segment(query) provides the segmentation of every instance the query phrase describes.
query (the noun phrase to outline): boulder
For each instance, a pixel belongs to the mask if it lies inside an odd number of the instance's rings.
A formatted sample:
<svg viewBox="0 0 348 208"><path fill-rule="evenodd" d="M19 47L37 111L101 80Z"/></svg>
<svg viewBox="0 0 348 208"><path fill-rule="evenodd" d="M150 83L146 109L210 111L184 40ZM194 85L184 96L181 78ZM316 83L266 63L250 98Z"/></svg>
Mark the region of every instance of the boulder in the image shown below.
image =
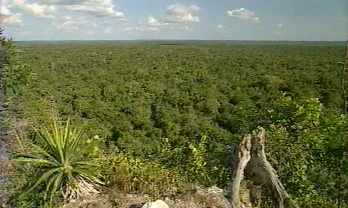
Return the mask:
<svg viewBox="0 0 348 208"><path fill-rule="evenodd" d="M154 202L149 202L145 204L142 208L169 208L169 207L165 202L161 200L158 200Z"/></svg>
<svg viewBox="0 0 348 208"><path fill-rule="evenodd" d="M201 187L196 187L196 192L193 196L195 202L206 207L215 208L229 208L232 206L231 205L224 195L224 191L221 189L215 186L214 186L207 189L199 188Z"/></svg>

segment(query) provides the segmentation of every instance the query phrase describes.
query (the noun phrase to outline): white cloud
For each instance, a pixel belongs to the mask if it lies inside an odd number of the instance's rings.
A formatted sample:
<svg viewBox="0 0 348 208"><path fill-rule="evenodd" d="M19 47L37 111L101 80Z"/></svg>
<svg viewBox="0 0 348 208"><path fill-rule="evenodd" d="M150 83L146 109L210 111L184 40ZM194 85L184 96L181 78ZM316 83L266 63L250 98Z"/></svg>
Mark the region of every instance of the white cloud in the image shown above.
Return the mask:
<svg viewBox="0 0 348 208"><path fill-rule="evenodd" d="M283 28L284 30L284 25L281 23L275 25L276 27L276 31L275 29L274 34L278 35L282 35L284 31Z"/></svg>
<svg viewBox="0 0 348 208"><path fill-rule="evenodd" d="M159 23L159 21L155 18L153 16L149 16L148 19L148 21L147 21L149 25L158 25Z"/></svg>
<svg viewBox="0 0 348 208"><path fill-rule="evenodd" d="M10 15L12 16L0 14L0 25L7 26L18 26L22 24L22 19L20 14L18 14Z"/></svg>
<svg viewBox="0 0 348 208"><path fill-rule="evenodd" d="M21 11L29 15L36 17L42 17L47 18L60 17L69 13L73 13L77 12L81 15L87 15L97 17L110 17L115 18L121 20L126 20L125 14L121 11L117 9L113 1L114 0L5 0L9 1L8 5L10 5L16 9Z"/></svg>
<svg viewBox="0 0 348 208"><path fill-rule="evenodd" d="M8 16L8 15L12 15L12 13L8 7L6 5L7 2L6 1L4 6L3 4L0 8L0 14Z"/></svg>
<svg viewBox="0 0 348 208"><path fill-rule="evenodd" d="M5 5L0 7L0 25L3 26L18 26L22 24L22 18L21 14L17 13L15 14L11 11L10 10L7 6L5 6L6 4ZM7 3L8 2L3 2L6 3Z"/></svg>
<svg viewBox="0 0 348 208"><path fill-rule="evenodd" d="M147 23L145 23L149 26L153 26L156 27L161 26L168 25L168 23L162 21L155 18L156 17L150 16L147 18Z"/></svg>
<svg viewBox="0 0 348 208"><path fill-rule="evenodd" d="M128 27L124 28L124 31L129 32L158 32L159 30L159 28L157 27L151 26L142 25L138 26Z"/></svg>
<svg viewBox="0 0 348 208"><path fill-rule="evenodd" d="M197 5L185 6L187 5L177 4L172 4L167 7L165 22L170 23L182 23L186 24L200 21L199 14L200 9Z"/></svg>
<svg viewBox="0 0 348 208"><path fill-rule="evenodd" d="M104 34L112 34L112 27L108 26L110 27L107 27L103 30Z"/></svg>
<svg viewBox="0 0 348 208"><path fill-rule="evenodd" d="M48 18L52 18L54 17L52 13L55 11L55 6L51 5L40 4L36 2L32 3L28 3L24 0L14 0L13 3L14 7L19 9L33 16L37 17Z"/></svg>
<svg viewBox="0 0 348 208"><path fill-rule="evenodd" d="M182 28L187 31L192 31L192 28L189 26L186 25Z"/></svg>
<svg viewBox="0 0 348 208"><path fill-rule="evenodd" d="M168 30L179 29L188 31L191 30L190 24L200 21L199 14L200 9L197 5L192 5L188 6L180 4L172 4L167 7L165 16L159 18L149 15L145 20L138 24L134 26L129 26L122 29L127 32L158 32L164 28Z"/></svg>
<svg viewBox="0 0 348 208"><path fill-rule="evenodd" d="M217 27L219 29L223 29L224 26L222 24L218 24Z"/></svg>
<svg viewBox="0 0 348 208"><path fill-rule="evenodd" d="M64 8L69 11L85 13L86 14L98 17L112 17L124 20L126 19L125 14L121 11L116 10L116 8L112 0L80 0L66 1L63 0L59 3L64 4Z"/></svg>
<svg viewBox="0 0 348 208"><path fill-rule="evenodd" d="M148 16L145 22L139 24L134 26L128 26L123 29L123 31L130 32L155 32L159 31L161 26L167 25L167 23L165 23L159 20L152 16Z"/></svg>
<svg viewBox="0 0 348 208"><path fill-rule="evenodd" d="M227 15L233 17L243 20L245 20L255 22L257 23L260 22L260 18L256 16L255 12L249 10L244 8L239 8L241 9L229 10L227 11Z"/></svg>
<svg viewBox="0 0 348 208"><path fill-rule="evenodd" d="M54 23L55 26L58 30L70 33L74 33L76 32L80 33L85 31L88 29L93 28L97 28L97 24L94 22L82 16L73 18L74 17L68 16L64 16L58 21Z"/></svg>

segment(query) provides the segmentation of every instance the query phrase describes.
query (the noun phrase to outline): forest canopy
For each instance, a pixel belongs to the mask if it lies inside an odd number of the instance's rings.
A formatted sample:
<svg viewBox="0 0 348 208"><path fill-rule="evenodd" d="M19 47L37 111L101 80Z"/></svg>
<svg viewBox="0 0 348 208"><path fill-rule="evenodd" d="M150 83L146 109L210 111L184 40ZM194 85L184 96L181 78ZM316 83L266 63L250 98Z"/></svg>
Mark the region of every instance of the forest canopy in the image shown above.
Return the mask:
<svg viewBox="0 0 348 208"><path fill-rule="evenodd" d="M31 126L37 127L49 123L52 113L63 120L70 119L74 125L84 130L85 139L94 142L98 149L89 157L94 158L99 154L115 155L99 174L111 185L125 184L113 175L121 174L112 168L113 164L122 164L117 168L138 164L140 169L149 170L147 165L154 166L157 172L152 174L159 180L165 180L168 174L175 172L174 183L179 185L180 181L207 186L217 185L222 188L227 188L231 180L231 166L235 149L243 136L260 126L266 129L268 138L266 150L286 189L303 207L323 207L348 206L348 174L344 153L347 149L348 119L344 111L341 79L347 74L342 74L342 65L337 63L344 61L345 48L343 43L313 43L225 42L215 42L181 42L177 43L147 42L97 42L75 43L16 43L18 56L6 67L6 92L9 102L9 110L17 119L24 120ZM16 199L17 203L30 203L32 196L39 197L37 191ZM140 185L135 185L126 190L151 193ZM30 183L30 177L36 172L28 172L23 184ZM166 190L156 194L161 195L174 190ZM135 174L136 169L126 174ZM134 176L126 179L132 181ZM29 131L28 135L36 134ZM128 158L125 163L123 157Z"/></svg>

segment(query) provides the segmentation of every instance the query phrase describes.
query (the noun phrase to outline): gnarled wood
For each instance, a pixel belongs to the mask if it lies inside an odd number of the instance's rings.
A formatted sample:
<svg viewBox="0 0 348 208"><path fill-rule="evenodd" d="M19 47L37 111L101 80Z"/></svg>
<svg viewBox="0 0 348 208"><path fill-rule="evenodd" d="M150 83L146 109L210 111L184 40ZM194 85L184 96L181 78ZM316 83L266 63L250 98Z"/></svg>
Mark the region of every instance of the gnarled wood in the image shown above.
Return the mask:
<svg viewBox="0 0 348 208"><path fill-rule="evenodd" d="M279 179L275 170L267 159L265 152L265 145L266 135L265 137L266 132L263 128L259 128L258 131L254 133L251 141L252 145L251 150L251 159L247 167L247 173L250 178L255 184L262 185L272 193L272 198L274 202L276 207L280 208L297 207L291 200L289 195L286 191L284 187Z"/></svg>
<svg viewBox="0 0 348 208"><path fill-rule="evenodd" d="M244 137L238 148L238 153L234 171L233 175L232 194L232 208L239 208L246 207L240 201L240 185L244 177L247 176L249 180L253 181L253 185L261 186L270 191L275 207L280 208L296 208L297 206L290 198L284 187L279 179L275 170L267 159L265 152L266 131L261 127L251 135ZM259 203L252 206L254 207L258 207ZM252 194L254 190L250 189L250 194Z"/></svg>
<svg viewBox="0 0 348 208"><path fill-rule="evenodd" d="M232 200L232 207L235 208L239 208L241 207L240 196L239 197L241 183L244 177L244 173L245 169L251 158L251 135L248 135L244 137L239 145L237 152L237 156L234 168L232 186L231 198Z"/></svg>

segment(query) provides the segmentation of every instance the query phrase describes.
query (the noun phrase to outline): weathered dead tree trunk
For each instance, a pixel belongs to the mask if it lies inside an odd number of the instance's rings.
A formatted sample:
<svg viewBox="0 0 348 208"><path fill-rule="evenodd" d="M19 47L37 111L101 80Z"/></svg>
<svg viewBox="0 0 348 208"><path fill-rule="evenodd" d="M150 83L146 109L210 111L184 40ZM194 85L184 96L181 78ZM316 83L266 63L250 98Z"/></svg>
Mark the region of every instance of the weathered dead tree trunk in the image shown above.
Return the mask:
<svg viewBox="0 0 348 208"><path fill-rule="evenodd" d="M241 207L240 196L240 189L241 183L244 177L244 173L245 169L251 158L251 135L248 135L244 137L239 145L237 152L237 156L234 167L233 175L232 190L231 194L233 195L231 197L232 201L232 207L235 208L239 208Z"/></svg>
<svg viewBox="0 0 348 208"><path fill-rule="evenodd" d="M265 139L266 141L265 131L263 128L259 128L258 130L251 135L245 136L239 146L238 153L233 176L232 193L231 200L232 198L232 208L239 208L246 207L245 205L241 204L239 194L240 196L240 185L244 177L247 176L249 180L253 181L253 185L257 185L261 186L270 191L273 202L275 207L280 208L292 208L297 207L288 194L285 189L278 177L275 170L272 166L267 159L265 152Z"/></svg>

